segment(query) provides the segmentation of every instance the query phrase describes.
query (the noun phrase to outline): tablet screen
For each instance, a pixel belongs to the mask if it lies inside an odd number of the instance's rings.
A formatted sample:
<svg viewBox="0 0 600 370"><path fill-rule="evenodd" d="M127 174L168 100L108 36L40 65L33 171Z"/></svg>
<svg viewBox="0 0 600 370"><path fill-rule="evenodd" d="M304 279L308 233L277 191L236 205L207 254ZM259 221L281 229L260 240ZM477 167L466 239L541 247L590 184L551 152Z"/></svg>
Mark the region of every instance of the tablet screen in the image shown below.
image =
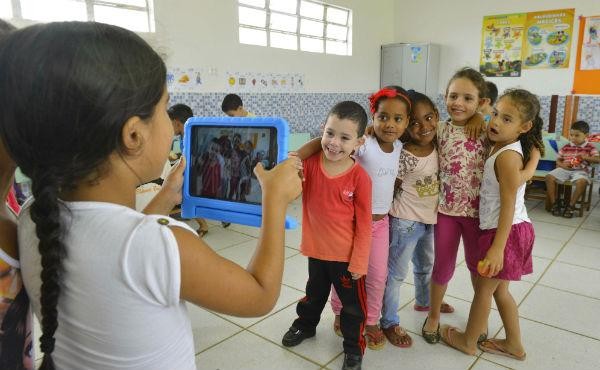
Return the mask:
<svg viewBox="0 0 600 370"><path fill-rule="evenodd" d="M207 126L203 125L192 127L191 134L191 175L189 179L190 194L194 196L238 202L257 204L261 203L261 192L259 183L253 172L253 168L261 161L266 170L275 166L277 162L277 129L273 127L223 126Z"/></svg>

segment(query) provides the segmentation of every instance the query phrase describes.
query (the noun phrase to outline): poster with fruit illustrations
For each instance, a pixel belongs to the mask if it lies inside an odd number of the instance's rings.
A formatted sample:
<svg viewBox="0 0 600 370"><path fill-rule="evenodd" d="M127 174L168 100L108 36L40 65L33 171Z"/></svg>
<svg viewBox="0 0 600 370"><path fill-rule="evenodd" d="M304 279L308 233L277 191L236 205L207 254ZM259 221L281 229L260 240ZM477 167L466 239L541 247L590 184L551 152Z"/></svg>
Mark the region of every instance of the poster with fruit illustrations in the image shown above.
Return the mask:
<svg viewBox="0 0 600 370"><path fill-rule="evenodd" d="M569 64L571 43L573 35L573 31L574 9L562 9L557 10L534 12L527 13L523 49L523 69L545 69L568 68Z"/></svg>
<svg viewBox="0 0 600 370"><path fill-rule="evenodd" d="M518 77L521 75L522 53L523 33L526 17L526 13L517 13L515 14L505 14L501 15L485 16L483 21L482 36L482 51L480 59L480 70L485 76L494 77Z"/></svg>

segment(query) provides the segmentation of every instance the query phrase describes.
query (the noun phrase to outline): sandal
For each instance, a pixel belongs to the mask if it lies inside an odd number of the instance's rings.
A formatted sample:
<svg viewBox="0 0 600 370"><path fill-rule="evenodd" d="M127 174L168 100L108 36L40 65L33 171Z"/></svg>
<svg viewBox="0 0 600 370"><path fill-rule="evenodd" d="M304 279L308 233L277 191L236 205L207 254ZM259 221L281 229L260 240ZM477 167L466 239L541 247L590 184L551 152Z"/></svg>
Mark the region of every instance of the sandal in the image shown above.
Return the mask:
<svg viewBox="0 0 600 370"><path fill-rule="evenodd" d="M336 335L343 338L343 335L341 329L341 322L340 315L335 315L334 323L333 326L333 330Z"/></svg>
<svg viewBox="0 0 600 370"><path fill-rule="evenodd" d="M526 358L526 354L524 351L522 355L513 354L509 352L498 343L501 341L494 339L489 339L478 343L478 348L482 351L488 353L504 356L521 361L524 361Z"/></svg>
<svg viewBox="0 0 600 370"><path fill-rule="evenodd" d="M569 205L570 206L566 206L562 216L565 218L572 218L573 216L574 210L573 206Z"/></svg>
<svg viewBox="0 0 600 370"><path fill-rule="evenodd" d="M457 350L471 356L475 356L476 352L471 353L459 347L458 346L457 344L453 342L451 335L451 333L455 332L459 332L457 328L449 325L443 325L440 330L441 340L448 345L448 346Z"/></svg>
<svg viewBox="0 0 600 370"><path fill-rule="evenodd" d="M208 233L208 229L204 229L201 228L197 229L198 236L202 238L203 237Z"/></svg>
<svg viewBox="0 0 600 370"><path fill-rule="evenodd" d="M487 340L488 336L487 330L485 333L480 334L480 336L478 338L477 343L480 343Z"/></svg>
<svg viewBox="0 0 600 370"><path fill-rule="evenodd" d="M441 338L440 327L439 322L436 331L426 331L425 328L428 318L427 316L422 327L422 335L426 342L430 344L434 344L439 343L439 342Z"/></svg>
<svg viewBox="0 0 600 370"><path fill-rule="evenodd" d="M376 326L376 330L371 330L365 329L365 336L367 343L368 348L372 350L380 350L384 348L385 342L385 337L383 332L379 326Z"/></svg>
<svg viewBox="0 0 600 370"><path fill-rule="evenodd" d="M440 311L442 313L453 313L454 311L454 307L447 303L443 302L441 306ZM430 306L423 306L415 304L413 307L415 311L425 312L430 310Z"/></svg>
<svg viewBox="0 0 600 370"><path fill-rule="evenodd" d="M558 201L554 203L551 209L551 211L552 215L557 217L560 216L561 216L561 208L559 203Z"/></svg>
<svg viewBox="0 0 600 370"><path fill-rule="evenodd" d="M383 333L384 333L389 342L395 346L402 348L407 348L411 347L412 343L412 339L406 331L406 330L398 325L394 325L383 329Z"/></svg>

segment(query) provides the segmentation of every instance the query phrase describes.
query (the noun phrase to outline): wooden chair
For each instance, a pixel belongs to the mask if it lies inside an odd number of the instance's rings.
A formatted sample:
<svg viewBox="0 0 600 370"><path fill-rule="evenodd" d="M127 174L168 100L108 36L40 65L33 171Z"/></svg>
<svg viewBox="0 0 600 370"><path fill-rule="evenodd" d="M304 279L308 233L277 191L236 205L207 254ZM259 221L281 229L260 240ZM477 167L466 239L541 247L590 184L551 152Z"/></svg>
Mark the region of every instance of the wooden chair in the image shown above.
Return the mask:
<svg viewBox="0 0 600 370"><path fill-rule="evenodd" d="M579 212L579 217L582 217L584 210L589 212L591 205L591 201L593 190L594 183L593 180L595 176L595 166L592 166L591 177L592 181L587 185L584 191L576 201L575 206L574 204L575 212ZM564 204L569 204L574 184L570 181L566 181L566 182L557 186L557 193L556 197L557 201L562 200Z"/></svg>

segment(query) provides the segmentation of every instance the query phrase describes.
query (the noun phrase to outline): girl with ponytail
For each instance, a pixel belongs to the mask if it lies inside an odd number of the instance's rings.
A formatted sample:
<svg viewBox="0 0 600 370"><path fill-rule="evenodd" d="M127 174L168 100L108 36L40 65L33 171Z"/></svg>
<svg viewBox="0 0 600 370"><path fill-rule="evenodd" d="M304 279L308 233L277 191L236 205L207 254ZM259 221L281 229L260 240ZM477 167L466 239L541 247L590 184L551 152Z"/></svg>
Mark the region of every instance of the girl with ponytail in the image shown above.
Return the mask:
<svg viewBox="0 0 600 370"><path fill-rule="evenodd" d="M159 176L169 153L173 131L167 112L166 68L158 54L136 34L115 26L90 22L67 22L35 25L14 32L0 41L0 91L9 92L0 94L0 136L9 154L32 182L33 198L24 205L18 224L18 241L24 284L30 295L34 312L41 322L41 349L44 355L40 369L195 369L194 348L191 328L184 300L229 315L262 316L273 307L279 294L283 267L284 216L287 204L299 194L301 187L296 161L289 159L268 172L260 164L254 169L263 188L263 227L255 254L248 267L244 269L214 253L187 225L165 216L181 199L184 163L178 164L166 180L162 190L146 209L148 215L135 212L135 188Z"/></svg>

